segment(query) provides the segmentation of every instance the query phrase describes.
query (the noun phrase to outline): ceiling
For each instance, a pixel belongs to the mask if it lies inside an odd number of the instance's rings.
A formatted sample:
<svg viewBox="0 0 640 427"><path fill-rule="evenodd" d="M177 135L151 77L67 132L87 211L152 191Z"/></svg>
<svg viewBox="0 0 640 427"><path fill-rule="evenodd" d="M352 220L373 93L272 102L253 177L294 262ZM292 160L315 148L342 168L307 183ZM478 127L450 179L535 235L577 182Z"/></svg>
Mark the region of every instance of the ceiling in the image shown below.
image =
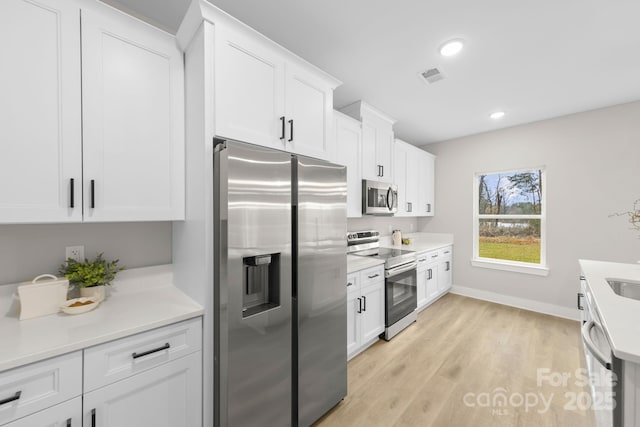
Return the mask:
<svg viewBox="0 0 640 427"><path fill-rule="evenodd" d="M499 0L407 0L399 2L384 0L327 0L320 2L293 0L209 0L214 4L344 82L334 94L334 106L338 108L362 99L398 120L394 128L397 137L417 145L429 143L632 101L640 100L640 0L549 0L527 1ZM190 0L103 0L145 16L175 33ZM438 48L450 38L464 38L465 48L457 56L446 58L439 55ZM430 86L419 79L418 73L436 66L446 78ZM501 120L492 120L487 116L497 110L503 110L507 113Z"/></svg>

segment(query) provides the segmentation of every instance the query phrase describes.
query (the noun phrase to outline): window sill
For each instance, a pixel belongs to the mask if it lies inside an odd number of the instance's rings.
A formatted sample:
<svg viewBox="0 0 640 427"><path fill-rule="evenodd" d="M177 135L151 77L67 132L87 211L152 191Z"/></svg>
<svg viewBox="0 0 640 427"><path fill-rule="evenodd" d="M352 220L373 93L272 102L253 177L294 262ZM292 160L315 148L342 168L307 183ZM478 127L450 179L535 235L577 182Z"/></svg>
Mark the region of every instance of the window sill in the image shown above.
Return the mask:
<svg viewBox="0 0 640 427"><path fill-rule="evenodd" d="M505 261L493 260L482 258L475 258L471 260L471 265L475 267L486 268L507 271L540 276L548 276L549 272L549 268L541 265L534 265L523 263Z"/></svg>

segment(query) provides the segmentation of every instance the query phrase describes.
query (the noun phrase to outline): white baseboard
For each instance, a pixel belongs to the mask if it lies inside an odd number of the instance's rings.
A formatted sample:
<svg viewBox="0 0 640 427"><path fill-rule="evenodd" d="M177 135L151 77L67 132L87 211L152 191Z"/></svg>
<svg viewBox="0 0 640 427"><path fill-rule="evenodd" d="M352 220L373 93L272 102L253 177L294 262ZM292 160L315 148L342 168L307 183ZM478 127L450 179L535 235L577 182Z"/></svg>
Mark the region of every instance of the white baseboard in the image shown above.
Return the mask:
<svg viewBox="0 0 640 427"><path fill-rule="evenodd" d="M488 291L473 288L454 285L450 291L451 293L473 298L487 301L519 308L572 320L579 321L580 317L578 310L570 308L541 302L522 298L504 295Z"/></svg>

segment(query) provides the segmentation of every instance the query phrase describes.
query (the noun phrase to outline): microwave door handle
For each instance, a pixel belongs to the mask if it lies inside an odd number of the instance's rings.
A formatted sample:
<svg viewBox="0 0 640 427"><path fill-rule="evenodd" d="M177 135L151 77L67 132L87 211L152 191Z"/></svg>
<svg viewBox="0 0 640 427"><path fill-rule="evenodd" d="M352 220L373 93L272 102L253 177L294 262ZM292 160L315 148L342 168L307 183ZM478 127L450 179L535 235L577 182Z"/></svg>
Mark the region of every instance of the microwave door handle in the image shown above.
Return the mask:
<svg viewBox="0 0 640 427"><path fill-rule="evenodd" d="M390 200L391 188L390 186L387 191L386 198L386 204L388 209L391 210Z"/></svg>
<svg viewBox="0 0 640 427"><path fill-rule="evenodd" d="M588 350L595 359L603 366L608 370L612 370L612 365L611 361L607 361L607 358L593 342L590 335L591 328L598 326L595 321L591 320L583 325L581 332L583 341Z"/></svg>

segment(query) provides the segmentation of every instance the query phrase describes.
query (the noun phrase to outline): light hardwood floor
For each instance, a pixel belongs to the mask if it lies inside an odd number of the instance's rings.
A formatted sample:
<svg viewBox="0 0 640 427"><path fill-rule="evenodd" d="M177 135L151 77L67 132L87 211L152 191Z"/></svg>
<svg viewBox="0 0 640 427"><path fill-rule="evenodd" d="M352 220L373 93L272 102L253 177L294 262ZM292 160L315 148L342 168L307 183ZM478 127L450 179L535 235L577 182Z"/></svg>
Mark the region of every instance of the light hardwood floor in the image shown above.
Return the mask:
<svg viewBox="0 0 640 427"><path fill-rule="evenodd" d="M572 409L572 396L590 391L577 383L576 368L584 368L583 353L578 322L455 295L448 294L419 314L418 321L389 342L380 341L348 363L348 396L330 412L317 422L315 426L475 426L593 426L592 411ZM555 386L537 371L546 368L554 380L561 374L568 376L565 386ZM501 407L499 396L506 396L507 402Z"/></svg>

